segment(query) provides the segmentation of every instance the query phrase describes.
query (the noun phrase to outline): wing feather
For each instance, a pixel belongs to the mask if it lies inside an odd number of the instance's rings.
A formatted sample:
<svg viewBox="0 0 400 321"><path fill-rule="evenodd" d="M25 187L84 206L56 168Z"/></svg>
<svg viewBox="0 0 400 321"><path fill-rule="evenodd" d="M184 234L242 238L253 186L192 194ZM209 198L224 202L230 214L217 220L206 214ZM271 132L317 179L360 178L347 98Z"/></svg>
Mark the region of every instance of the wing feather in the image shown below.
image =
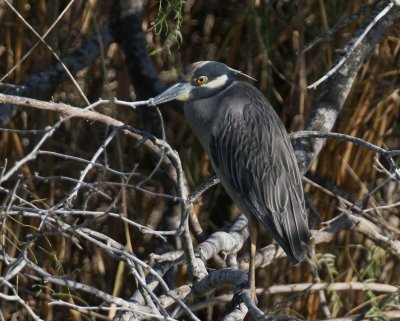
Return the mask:
<svg viewBox="0 0 400 321"><path fill-rule="evenodd" d="M285 251L295 264L300 262L304 257L309 240L308 224L305 212L303 191L300 176L292 147L285 129L280 120L268 102L259 91L246 83L238 82L226 95L230 97L229 105L222 102L225 118L221 123L214 126L211 136L209 152L215 169L227 191L243 212L250 212L257 217ZM239 90L235 86L241 86Z"/></svg>

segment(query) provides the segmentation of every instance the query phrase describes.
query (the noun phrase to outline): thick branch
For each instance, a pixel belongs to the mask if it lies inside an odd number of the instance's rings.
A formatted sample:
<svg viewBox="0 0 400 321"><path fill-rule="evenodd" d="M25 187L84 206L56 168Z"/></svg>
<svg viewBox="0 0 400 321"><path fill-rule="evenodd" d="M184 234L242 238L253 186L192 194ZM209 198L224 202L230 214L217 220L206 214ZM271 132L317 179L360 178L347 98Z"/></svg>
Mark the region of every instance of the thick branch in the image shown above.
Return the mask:
<svg viewBox="0 0 400 321"><path fill-rule="evenodd" d="M205 260L209 259L222 251L228 253L236 253L242 248L244 243L248 237L247 220L246 216L243 214L241 214L228 231L221 231L213 233L207 240L203 242L196 248L196 252Z"/></svg>
<svg viewBox="0 0 400 321"><path fill-rule="evenodd" d="M340 282L336 283L301 283L295 284L275 285L259 292L265 292L271 294L285 294L297 292L316 292L321 290L342 291L371 291L379 293L397 293L400 289L398 286L388 285L388 284L360 282Z"/></svg>
<svg viewBox="0 0 400 321"><path fill-rule="evenodd" d="M240 215L236 220L229 228L226 232L217 232L213 234L206 240L199 245L195 250L196 253L201 259L204 262L222 251L225 252L234 252L240 249L248 236L247 219L245 215ZM157 256L153 255L153 259L157 262L153 268L156 270L159 275L163 276L170 268L179 263L184 263L183 251L175 251L162 254ZM148 275L146 282L149 288L155 289L158 284L158 280L152 275ZM132 301L144 304L143 299L139 291L136 291L131 299Z"/></svg>
<svg viewBox="0 0 400 321"><path fill-rule="evenodd" d="M400 13L400 5L397 0L395 3L383 18L379 19L374 26L348 55L347 59L341 66L325 83L318 100L305 127L305 130L314 131L329 132L332 128L351 88L359 69L376 44L380 42L387 33L390 27L399 19ZM325 142L325 139L301 139L295 146L295 152L298 162L300 171L304 174L308 169L321 150ZM378 16L380 12L386 8L391 2L386 0L383 6L374 12L367 23L359 27L357 31L347 45L345 51L357 42L358 38L365 30L367 24Z"/></svg>

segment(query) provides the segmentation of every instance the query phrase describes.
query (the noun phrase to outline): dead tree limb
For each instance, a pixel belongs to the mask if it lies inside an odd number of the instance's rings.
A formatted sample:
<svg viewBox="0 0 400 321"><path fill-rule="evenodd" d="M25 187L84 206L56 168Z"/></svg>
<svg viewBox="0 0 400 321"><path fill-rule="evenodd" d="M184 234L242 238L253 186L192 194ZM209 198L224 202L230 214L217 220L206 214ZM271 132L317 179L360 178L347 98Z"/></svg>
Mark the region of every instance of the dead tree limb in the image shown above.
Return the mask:
<svg viewBox="0 0 400 321"><path fill-rule="evenodd" d="M400 18L400 5L399 1L383 1L383 4L369 16L368 21L359 27L344 49L346 59L336 72L327 79L324 85L317 101L305 126L305 130L311 131L330 132L342 108L359 70L364 62L370 54L373 48L384 38L388 31ZM326 140L318 138L319 139L301 139L295 145L295 153L298 161L300 172L304 174L308 169L313 161L316 159ZM359 42L359 37L362 35L369 23L378 17L382 11L386 12L364 36ZM356 43L358 44L353 48L351 47ZM337 58L338 62L343 56Z"/></svg>

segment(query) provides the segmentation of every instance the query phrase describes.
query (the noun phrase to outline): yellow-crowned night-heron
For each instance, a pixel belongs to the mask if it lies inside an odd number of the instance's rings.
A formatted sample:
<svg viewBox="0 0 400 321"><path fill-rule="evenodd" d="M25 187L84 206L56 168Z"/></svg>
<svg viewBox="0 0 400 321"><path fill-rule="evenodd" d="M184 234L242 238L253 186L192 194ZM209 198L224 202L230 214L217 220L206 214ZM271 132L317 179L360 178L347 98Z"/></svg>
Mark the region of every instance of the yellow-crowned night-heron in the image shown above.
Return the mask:
<svg viewBox="0 0 400 321"><path fill-rule="evenodd" d="M293 263L297 264L303 260L309 240L309 231L306 217L302 184L295 156L285 128L270 104L259 90L248 83L235 79L238 74L248 76L221 63L210 61L200 61L192 64L185 69L181 81L154 98L154 103L158 105L173 100L184 101L184 112L189 123L202 145L209 154L215 171L225 189L241 211L245 213L249 219L249 226L251 242L250 267L249 277L250 287L254 290L254 264L257 229L252 219L254 215L284 250Z"/></svg>

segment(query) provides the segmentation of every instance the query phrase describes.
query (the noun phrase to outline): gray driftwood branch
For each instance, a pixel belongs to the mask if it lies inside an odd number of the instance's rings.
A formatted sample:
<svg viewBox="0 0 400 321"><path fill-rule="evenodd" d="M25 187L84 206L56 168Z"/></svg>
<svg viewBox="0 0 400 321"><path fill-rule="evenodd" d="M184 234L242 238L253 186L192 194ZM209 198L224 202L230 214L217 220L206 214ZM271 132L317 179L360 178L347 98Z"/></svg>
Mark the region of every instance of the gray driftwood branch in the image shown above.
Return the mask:
<svg viewBox="0 0 400 321"><path fill-rule="evenodd" d="M318 99L305 126L305 130L309 131L330 132L342 108L359 70L364 62L369 56L374 47L384 38L388 31L400 18L400 2L388 0L370 15L367 21L359 27L344 49L344 56L337 57L337 63L344 57L346 58L339 68L325 82ZM316 139L300 139L295 146L295 152L298 162L300 171L304 174L308 169L313 161L316 159L326 140L318 138ZM363 34L369 24L375 20L374 26L364 35ZM376 18L388 8L385 15L375 22ZM363 35L362 39L359 38Z"/></svg>

